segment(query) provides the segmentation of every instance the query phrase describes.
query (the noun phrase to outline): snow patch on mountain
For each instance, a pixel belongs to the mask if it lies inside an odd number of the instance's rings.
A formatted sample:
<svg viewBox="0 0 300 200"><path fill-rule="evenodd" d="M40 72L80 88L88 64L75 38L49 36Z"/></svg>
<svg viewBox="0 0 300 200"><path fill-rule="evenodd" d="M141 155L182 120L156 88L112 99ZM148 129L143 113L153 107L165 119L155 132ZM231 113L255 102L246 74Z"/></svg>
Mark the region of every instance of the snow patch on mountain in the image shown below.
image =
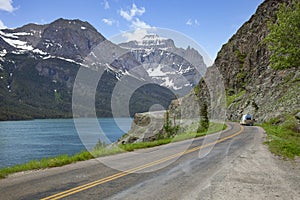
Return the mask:
<svg viewBox="0 0 300 200"><path fill-rule="evenodd" d="M126 49L130 50L131 54L140 62L141 62L143 67L146 71L153 82L162 86L166 87L183 95L191 89L195 85L199 82L201 75L197 72L199 67L205 68L205 65L203 61L202 57L196 50L189 48L185 49L176 47L174 41L170 39L162 37L156 34L149 34L140 39L127 42L128 43L121 43L120 46ZM198 64L198 68L194 67L192 63L199 63ZM189 63L190 59L193 62Z"/></svg>
<svg viewBox="0 0 300 200"><path fill-rule="evenodd" d="M163 65L158 65L158 67L154 68L150 68L146 70L150 77L153 77L166 76L166 73L162 71Z"/></svg>
<svg viewBox="0 0 300 200"><path fill-rule="evenodd" d="M179 90L183 88L182 86L176 86L174 82L174 79L171 79L171 78L167 76L167 77L162 78L163 82L164 81L161 85L162 86L164 86L168 88L173 88L175 90Z"/></svg>
<svg viewBox="0 0 300 200"><path fill-rule="evenodd" d="M5 49L4 49L1 51L0 52L1 59L4 59L1 57L3 57L7 54L7 50Z"/></svg>
<svg viewBox="0 0 300 200"><path fill-rule="evenodd" d="M27 42L19 40L18 36L14 34L10 33L5 33L1 31L0 32L0 37L7 43L13 47L18 48L16 49L29 50L33 50L34 48L30 45L27 44Z"/></svg>
<svg viewBox="0 0 300 200"><path fill-rule="evenodd" d="M39 49L34 49L33 52L41 55L47 55L49 54Z"/></svg>
<svg viewBox="0 0 300 200"><path fill-rule="evenodd" d="M20 32L15 32L17 33L12 33L13 36L32 36L33 34L34 33Z"/></svg>

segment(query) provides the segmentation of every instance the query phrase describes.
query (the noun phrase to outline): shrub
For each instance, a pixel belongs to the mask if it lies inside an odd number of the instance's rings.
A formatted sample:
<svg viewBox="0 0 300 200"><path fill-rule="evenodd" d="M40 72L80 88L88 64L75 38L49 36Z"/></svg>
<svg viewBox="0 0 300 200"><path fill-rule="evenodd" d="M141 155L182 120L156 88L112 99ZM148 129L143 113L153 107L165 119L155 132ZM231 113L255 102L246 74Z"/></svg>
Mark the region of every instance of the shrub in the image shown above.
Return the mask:
<svg viewBox="0 0 300 200"><path fill-rule="evenodd" d="M284 69L294 67L300 67L300 50L299 46L300 42L300 1L293 1L292 6L287 6L285 3L280 5L279 9L276 14L277 18L276 23L269 22L268 27L270 32L265 39L272 54L270 58L271 67L275 69Z"/></svg>

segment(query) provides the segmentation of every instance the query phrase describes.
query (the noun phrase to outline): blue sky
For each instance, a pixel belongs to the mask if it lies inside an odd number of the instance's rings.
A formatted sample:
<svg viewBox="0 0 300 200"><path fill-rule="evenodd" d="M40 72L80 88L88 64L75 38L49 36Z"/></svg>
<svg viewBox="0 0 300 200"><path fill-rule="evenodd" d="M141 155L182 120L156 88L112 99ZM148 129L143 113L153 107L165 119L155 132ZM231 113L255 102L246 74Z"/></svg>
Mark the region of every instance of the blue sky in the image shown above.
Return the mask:
<svg viewBox="0 0 300 200"><path fill-rule="evenodd" d="M222 45L234 34L241 25L249 19L263 0L176 0L178 1L157 0L66 0L0 0L0 28L6 27L11 28L19 27L28 23L33 23L42 24L49 23L59 18L74 19L79 19L90 22L102 35L108 38L129 30L135 30L140 28L159 27L174 30L183 34L191 38L201 46L208 54L214 60Z"/></svg>

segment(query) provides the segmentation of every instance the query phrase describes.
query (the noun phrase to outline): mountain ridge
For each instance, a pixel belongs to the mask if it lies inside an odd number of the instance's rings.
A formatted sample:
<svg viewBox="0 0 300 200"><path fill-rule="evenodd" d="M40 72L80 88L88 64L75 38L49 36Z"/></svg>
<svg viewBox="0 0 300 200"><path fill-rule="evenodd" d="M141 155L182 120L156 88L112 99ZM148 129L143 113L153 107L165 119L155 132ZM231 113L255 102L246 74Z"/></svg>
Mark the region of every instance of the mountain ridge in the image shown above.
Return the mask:
<svg viewBox="0 0 300 200"><path fill-rule="evenodd" d="M163 38L155 34L148 34L141 39L119 44L121 47L130 49L132 56L136 58L142 65L148 73L152 79L154 83L171 88L181 97L188 93L198 82L200 80L201 76L200 72L204 74L206 70L206 64L205 64L202 56L194 49L189 46L187 49L179 48L176 47L173 40L167 38ZM194 63L198 64L195 67Z"/></svg>
<svg viewBox="0 0 300 200"><path fill-rule="evenodd" d="M112 117L111 102L111 96L114 88L118 82L127 76L135 85L145 85L134 92L130 106L130 116L137 112L146 112L153 104L159 104L166 109L172 100L176 98L176 88L166 87L159 83L155 82L145 69L140 67L143 64L137 59L127 50L109 41L90 24L77 19L75 20L69 20L60 18L48 24L43 25L29 24L13 29L4 29L0 31L0 95L1 103L0 120L7 120L41 118L49 118L72 117L72 89L78 70L82 67L86 67L92 70L94 65L104 70L102 78L98 84L96 96L96 106L97 116L106 117ZM137 103L138 99L144 103Z"/></svg>

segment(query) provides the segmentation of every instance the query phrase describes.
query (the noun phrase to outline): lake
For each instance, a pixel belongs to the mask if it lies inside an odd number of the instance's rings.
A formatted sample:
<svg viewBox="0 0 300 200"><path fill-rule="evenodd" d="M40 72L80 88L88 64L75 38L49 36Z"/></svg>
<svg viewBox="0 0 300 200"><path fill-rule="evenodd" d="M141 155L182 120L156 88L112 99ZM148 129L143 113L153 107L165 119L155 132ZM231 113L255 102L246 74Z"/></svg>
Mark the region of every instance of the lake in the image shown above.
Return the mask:
<svg viewBox="0 0 300 200"><path fill-rule="evenodd" d="M0 122L0 168L24 163L34 159L39 159L47 157L51 157L63 154L73 155L83 150L90 149L94 146L99 139L103 138L103 134L100 133L102 129L107 138L106 143L115 142L121 136L129 130L131 125L132 119L130 118L101 118L97 119L76 119L76 129L73 119L49 119L25 121L6 121ZM101 128L94 127L93 121L96 121ZM81 126L87 132L83 133ZM78 135L77 129L80 130Z"/></svg>

